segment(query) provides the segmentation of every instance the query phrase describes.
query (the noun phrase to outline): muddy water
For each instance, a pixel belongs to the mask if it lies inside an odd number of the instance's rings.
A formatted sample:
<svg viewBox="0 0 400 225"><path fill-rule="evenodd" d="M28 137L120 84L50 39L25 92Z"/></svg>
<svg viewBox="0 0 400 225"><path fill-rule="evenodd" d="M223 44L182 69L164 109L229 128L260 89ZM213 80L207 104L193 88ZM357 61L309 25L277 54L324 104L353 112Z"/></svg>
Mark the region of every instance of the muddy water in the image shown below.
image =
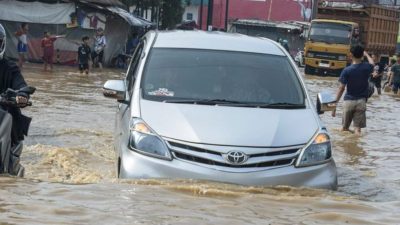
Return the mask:
<svg viewBox="0 0 400 225"><path fill-rule="evenodd" d="M176 181L158 180L143 180L119 181L114 178L115 173L114 166L115 156L112 149L112 132L115 107L115 102L103 98L100 93L102 84L108 79L120 79L120 71L106 71L81 77L73 68L58 68L52 73L43 73L37 65L31 65L24 72L28 82L39 89L33 98L35 106L24 112L34 118L29 137L26 141L22 162L26 168L26 178L20 179L0 176L0 224L400 224L400 153L399 126L400 98L386 94L372 99L368 106L368 128L362 137L339 133L340 109L337 118L333 118L328 115L322 115L322 119L327 125L332 134L334 142L334 156L338 165L339 179L339 189L335 192L300 188L280 187L271 188L263 187L249 187L183 180ZM307 85L313 97L322 89L334 90L336 86L336 79L307 78Z"/></svg>

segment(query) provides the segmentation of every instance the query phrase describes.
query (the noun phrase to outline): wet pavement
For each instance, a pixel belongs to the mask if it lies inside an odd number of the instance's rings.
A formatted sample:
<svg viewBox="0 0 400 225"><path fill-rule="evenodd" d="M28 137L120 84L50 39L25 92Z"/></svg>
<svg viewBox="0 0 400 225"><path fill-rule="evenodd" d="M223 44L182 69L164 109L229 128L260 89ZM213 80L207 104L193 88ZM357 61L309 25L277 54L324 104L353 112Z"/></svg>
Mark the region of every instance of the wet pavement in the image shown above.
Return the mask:
<svg viewBox="0 0 400 225"><path fill-rule="evenodd" d="M122 181L115 179L115 155L112 147L114 119L116 108L116 102L102 97L101 88L106 79L121 79L121 71L109 70L93 73L88 76L77 73L74 67L58 67L51 73L42 73L40 65L30 65L24 71L27 82L39 89L33 97L34 106L25 110L26 114L34 118L22 157L22 163L26 169L25 178L0 177L0 224L169 224L400 224L400 131L399 127L400 97L385 93L381 96L373 96L368 103L368 126L361 138L349 133L339 133L341 118L341 105L336 118L332 118L329 113L321 116L331 133L334 147L334 156L338 167L339 179L339 187L337 191L333 191L285 187L250 187L186 180L126 180ZM336 91L337 83L336 78L322 78L306 77L306 83L312 97L322 90Z"/></svg>

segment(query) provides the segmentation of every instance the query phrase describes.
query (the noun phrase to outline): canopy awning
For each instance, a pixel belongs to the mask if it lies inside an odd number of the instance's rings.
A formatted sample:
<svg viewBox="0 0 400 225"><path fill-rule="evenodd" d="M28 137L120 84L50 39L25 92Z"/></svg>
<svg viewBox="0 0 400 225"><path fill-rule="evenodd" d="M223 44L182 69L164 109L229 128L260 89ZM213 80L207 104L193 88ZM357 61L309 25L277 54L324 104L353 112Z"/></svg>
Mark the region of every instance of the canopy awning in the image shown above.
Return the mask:
<svg viewBox="0 0 400 225"><path fill-rule="evenodd" d="M118 15L124 19L126 21L132 26L141 26L145 27L155 25L151 22L146 20L135 16L125 10L118 7L106 7L106 9L113 13Z"/></svg>
<svg viewBox="0 0 400 225"><path fill-rule="evenodd" d="M39 2L26 2L11 0L0 0L0 20L10 21L17 22L38 23L43 24L67 24L71 22L71 18L70 15L75 12L75 3L63 3L51 4Z"/></svg>

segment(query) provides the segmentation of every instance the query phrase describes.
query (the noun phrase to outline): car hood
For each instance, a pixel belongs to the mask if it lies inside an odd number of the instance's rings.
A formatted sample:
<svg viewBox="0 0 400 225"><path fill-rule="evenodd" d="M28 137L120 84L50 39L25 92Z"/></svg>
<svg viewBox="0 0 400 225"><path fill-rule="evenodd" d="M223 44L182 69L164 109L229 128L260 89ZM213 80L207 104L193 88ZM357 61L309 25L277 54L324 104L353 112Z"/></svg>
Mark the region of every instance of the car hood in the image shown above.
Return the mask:
<svg viewBox="0 0 400 225"><path fill-rule="evenodd" d="M320 127L312 109L292 109L288 110L280 109L270 109L218 106L183 104L169 103L141 100L140 104L141 110L141 117L156 133L164 137L189 142L215 145L261 147L277 147L304 144L308 142Z"/></svg>

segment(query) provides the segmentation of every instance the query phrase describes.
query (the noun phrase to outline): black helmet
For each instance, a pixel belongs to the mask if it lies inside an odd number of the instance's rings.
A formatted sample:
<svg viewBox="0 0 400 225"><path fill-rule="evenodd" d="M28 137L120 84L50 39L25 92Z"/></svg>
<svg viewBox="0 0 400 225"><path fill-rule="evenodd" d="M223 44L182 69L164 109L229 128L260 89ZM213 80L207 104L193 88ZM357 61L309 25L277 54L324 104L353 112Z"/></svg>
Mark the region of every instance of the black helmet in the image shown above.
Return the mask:
<svg viewBox="0 0 400 225"><path fill-rule="evenodd" d="M0 60L3 59L4 54L6 49L6 33L4 28L0 23Z"/></svg>

